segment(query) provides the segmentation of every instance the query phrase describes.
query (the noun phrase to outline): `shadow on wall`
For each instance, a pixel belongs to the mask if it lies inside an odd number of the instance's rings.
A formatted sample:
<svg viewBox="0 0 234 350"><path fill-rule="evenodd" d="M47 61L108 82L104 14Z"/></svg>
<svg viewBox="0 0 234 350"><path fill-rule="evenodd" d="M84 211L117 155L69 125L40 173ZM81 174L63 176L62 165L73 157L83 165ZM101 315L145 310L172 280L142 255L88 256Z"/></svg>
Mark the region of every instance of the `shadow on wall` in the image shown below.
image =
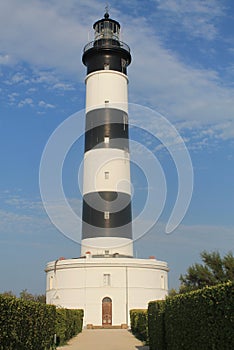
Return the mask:
<svg viewBox="0 0 234 350"><path fill-rule="evenodd" d="M138 350L149 350L149 347L147 346L136 346L135 348Z"/></svg>

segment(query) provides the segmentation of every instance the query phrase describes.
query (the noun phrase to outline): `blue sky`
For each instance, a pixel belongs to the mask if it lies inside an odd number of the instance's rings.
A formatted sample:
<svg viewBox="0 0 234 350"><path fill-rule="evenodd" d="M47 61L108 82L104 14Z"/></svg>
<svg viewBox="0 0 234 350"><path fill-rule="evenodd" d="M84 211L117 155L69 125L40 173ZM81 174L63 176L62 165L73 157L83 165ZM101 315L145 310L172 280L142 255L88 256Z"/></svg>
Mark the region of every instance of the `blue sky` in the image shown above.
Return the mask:
<svg viewBox="0 0 234 350"><path fill-rule="evenodd" d="M177 190L177 177L173 161L166 150L156 148L155 154L163 169L167 184L167 196L164 210L157 223L149 233L135 243L136 257L155 255L158 259L168 261L170 268L170 287L178 287L178 277L193 263L199 260L199 253L203 250L218 250L223 254L233 249L234 169L233 163L234 135L233 117L234 113L234 20L234 3L230 0L217 1L213 0L175 0L123 1L110 1L110 16L119 21L122 27L121 39L130 46L133 59L128 71L129 79L129 101L152 109L164 115L183 137L192 159L194 174L194 188L192 200L187 213L179 227L169 235L165 233L165 225L175 202ZM79 256L80 246L60 233L50 222L43 208L39 188L39 169L42 152L52 132L72 114L85 108L85 69L81 61L82 50L85 44L93 39L92 24L103 16L105 4L97 1L59 0L1 0L0 5L0 163L0 291L12 290L16 293L26 288L33 293L43 293L45 289L44 265L62 255L68 258ZM82 159L83 145L81 140L74 145L64 164L64 190L75 211L80 211L81 200L77 185L77 168ZM135 170L132 175L135 191L134 213L138 213L144 199L144 178ZM143 115L140 126L149 123ZM132 129L132 138L136 137ZM152 148L152 142L147 145Z"/></svg>

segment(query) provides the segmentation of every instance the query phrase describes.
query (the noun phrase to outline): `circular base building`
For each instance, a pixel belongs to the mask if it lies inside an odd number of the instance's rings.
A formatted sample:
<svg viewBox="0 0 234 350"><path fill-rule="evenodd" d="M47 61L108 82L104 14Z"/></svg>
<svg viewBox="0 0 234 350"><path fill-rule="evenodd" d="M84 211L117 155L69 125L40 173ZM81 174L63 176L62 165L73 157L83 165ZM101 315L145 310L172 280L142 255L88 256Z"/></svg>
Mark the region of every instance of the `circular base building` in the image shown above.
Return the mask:
<svg viewBox="0 0 234 350"><path fill-rule="evenodd" d="M101 327L130 325L129 311L132 309L146 309L149 301L164 299L168 292L168 279L167 281L168 268L167 263L152 258L146 259L140 259L120 257L119 255L113 256L104 255L101 257L96 257L87 253L85 257L74 259L61 259L48 263L46 267L47 279L46 297L47 303L71 309L84 309L84 327L101 326Z"/></svg>

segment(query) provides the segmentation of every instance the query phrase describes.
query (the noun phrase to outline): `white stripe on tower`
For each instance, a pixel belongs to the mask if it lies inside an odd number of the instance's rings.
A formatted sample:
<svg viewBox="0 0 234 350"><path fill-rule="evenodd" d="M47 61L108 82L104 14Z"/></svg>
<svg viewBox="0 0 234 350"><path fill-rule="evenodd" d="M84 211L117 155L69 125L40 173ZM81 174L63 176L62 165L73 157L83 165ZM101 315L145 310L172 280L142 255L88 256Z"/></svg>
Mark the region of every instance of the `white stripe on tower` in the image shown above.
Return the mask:
<svg viewBox="0 0 234 350"><path fill-rule="evenodd" d="M120 27L119 23L109 18L109 14L105 13L105 17L94 24L95 40L84 47L83 62L87 67L86 88L86 119L85 142L83 197L82 255L88 250L94 255L113 254L117 253L121 255L132 256L132 228L130 172L128 126L128 88L127 67L131 61L130 49L127 45L119 41L119 33Z"/></svg>

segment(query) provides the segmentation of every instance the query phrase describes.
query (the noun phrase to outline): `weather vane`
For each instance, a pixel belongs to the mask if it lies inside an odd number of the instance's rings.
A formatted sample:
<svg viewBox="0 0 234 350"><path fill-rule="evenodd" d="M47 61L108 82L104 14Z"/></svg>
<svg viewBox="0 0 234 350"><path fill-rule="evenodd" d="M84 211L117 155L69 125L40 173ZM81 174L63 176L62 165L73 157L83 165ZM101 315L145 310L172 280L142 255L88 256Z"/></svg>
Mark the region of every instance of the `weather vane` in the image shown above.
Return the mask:
<svg viewBox="0 0 234 350"><path fill-rule="evenodd" d="M109 14L109 4L107 2L105 8L107 14Z"/></svg>

